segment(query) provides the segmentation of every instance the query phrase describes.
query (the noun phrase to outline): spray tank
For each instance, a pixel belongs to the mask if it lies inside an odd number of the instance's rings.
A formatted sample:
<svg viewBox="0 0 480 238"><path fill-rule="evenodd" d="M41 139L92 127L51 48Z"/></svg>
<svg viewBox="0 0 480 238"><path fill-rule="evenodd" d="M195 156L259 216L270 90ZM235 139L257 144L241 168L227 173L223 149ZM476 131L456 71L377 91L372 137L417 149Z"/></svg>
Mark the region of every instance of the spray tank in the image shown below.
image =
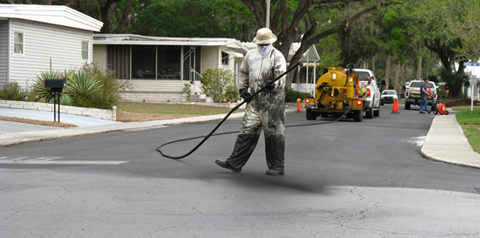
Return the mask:
<svg viewBox="0 0 480 238"><path fill-rule="evenodd" d="M362 94L359 86L358 73L353 72L353 64L349 64L347 69L339 67L334 67L326 69L323 74L318 80L316 84L315 97L308 100L309 102L306 106L306 114L307 120L315 120L318 116L327 117L330 115L340 115L344 114L348 117L353 117L355 121L359 122L363 120L364 106Z"/></svg>

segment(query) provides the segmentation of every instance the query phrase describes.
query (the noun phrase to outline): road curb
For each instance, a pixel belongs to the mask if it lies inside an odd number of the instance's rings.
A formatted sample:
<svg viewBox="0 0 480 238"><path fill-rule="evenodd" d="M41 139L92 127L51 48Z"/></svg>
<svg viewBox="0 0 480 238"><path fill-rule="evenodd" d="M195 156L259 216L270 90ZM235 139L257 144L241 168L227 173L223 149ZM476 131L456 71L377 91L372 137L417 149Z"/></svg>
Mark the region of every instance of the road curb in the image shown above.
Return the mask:
<svg viewBox="0 0 480 238"><path fill-rule="evenodd" d="M184 118L143 122L130 122L106 125L77 128L70 128L44 131L26 132L7 134L0 135L0 147L4 147L31 142L35 142L86 135L105 133L118 131L139 130L156 129L170 125L173 125L189 123L210 121L223 119L227 114L221 114L205 116ZM239 112L237 113L232 113L228 119L235 119L242 118L245 112ZM286 108L285 113L295 112L294 109Z"/></svg>

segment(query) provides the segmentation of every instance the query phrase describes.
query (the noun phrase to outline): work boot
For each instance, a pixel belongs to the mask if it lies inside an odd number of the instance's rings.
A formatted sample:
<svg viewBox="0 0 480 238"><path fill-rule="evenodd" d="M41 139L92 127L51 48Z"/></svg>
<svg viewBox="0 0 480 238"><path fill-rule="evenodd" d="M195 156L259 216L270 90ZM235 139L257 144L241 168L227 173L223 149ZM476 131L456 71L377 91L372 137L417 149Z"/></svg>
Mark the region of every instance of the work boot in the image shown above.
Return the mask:
<svg viewBox="0 0 480 238"><path fill-rule="evenodd" d="M226 161L218 160L216 160L215 163L221 167L226 169L230 169L232 171L237 173L241 172L242 169L241 168L237 169L235 168Z"/></svg>
<svg viewBox="0 0 480 238"><path fill-rule="evenodd" d="M423 111L418 112L421 114L425 114L425 112Z"/></svg>
<svg viewBox="0 0 480 238"><path fill-rule="evenodd" d="M428 114L430 114L431 113L431 109L429 112L428 110Z"/></svg>
<svg viewBox="0 0 480 238"><path fill-rule="evenodd" d="M270 169L266 171L266 175L284 175L284 170Z"/></svg>

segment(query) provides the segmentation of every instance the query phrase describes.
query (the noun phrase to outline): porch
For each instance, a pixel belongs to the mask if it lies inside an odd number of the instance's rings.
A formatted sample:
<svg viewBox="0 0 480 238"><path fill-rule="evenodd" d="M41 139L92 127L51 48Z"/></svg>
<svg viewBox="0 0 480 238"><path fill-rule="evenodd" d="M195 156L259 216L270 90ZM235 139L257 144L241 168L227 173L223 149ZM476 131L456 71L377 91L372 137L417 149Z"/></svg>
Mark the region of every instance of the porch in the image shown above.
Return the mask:
<svg viewBox="0 0 480 238"><path fill-rule="evenodd" d="M117 79L128 80L133 87L126 95L128 100L164 102L168 100L172 101L183 101L182 96L185 87L189 87L193 96L202 94L200 79L202 73L208 69L217 68L229 69L235 72L235 57L246 52L241 43L235 39L215 38L187 38L165 37L154 37L126 34L94 34L94 62L114 72Z"/></svg>

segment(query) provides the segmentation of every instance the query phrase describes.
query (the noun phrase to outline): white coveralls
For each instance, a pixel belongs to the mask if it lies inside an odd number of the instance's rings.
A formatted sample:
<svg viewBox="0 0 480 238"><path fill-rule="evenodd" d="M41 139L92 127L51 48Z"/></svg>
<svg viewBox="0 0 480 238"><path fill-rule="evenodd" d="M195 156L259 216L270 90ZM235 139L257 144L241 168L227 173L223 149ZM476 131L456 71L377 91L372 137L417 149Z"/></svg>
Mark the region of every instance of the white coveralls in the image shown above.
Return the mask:
<svg viewBox="0 0 480 238"><path fill-rule="evenodd" d="M227 161L230 165L237 169L241 169L249 159L255 148L262 130L264 131L265 143L266 161L269 169L283 171L285 159L284 155L285 147L284 125L285 119L285 76L275 81L275 88L270 90L266 89L251 99L246 108L240 133L237 138L234 149ZM263 57L258 49L250 50L245 56L242 64L239 70L239 89L248 89L252 95L265 86L267 80L272 80L286 71L286 62L282 53L271 46L271 50Z"/></svg>

